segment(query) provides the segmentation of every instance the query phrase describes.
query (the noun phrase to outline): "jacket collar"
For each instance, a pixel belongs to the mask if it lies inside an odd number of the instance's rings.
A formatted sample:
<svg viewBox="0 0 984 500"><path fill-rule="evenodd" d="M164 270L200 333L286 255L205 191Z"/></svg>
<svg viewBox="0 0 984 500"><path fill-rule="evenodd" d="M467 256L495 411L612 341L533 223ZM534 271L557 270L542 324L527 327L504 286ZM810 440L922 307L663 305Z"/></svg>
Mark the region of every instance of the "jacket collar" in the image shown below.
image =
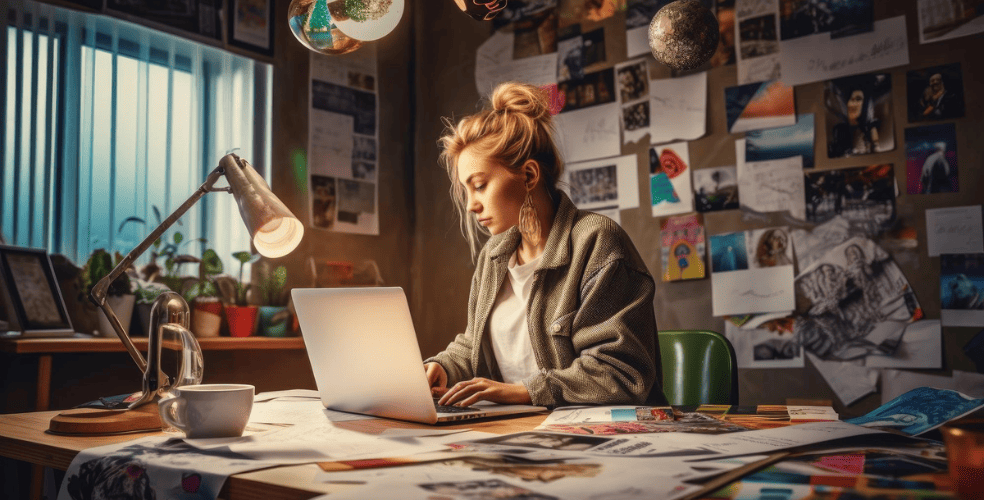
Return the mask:
<svg viewBox="0 0 984 500"><path fill-rule="evenodd" d="M548 237L547 243L538 268L541 269L563 267L570 263L571 257L570 240L569 236L574 224L578 210L574 204L564 192L557 190L560 199ZM488 242L489 256L494 262L503 259L507 261L520 245L521 236L518 228L514 226L503 233L491 237Z"/></svg>

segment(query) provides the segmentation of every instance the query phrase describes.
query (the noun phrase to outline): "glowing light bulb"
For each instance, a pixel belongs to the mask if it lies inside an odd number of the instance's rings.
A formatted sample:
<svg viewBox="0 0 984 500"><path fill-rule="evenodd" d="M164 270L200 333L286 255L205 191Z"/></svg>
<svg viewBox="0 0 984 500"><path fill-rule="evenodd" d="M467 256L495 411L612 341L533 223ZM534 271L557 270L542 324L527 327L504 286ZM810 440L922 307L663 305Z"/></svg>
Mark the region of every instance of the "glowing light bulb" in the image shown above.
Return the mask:
<svg viewBox="0 0 984 500"><path fill-rule="evenodd" d="M402 17L406 0L335 0L328 3L335 23L339 30L351 38L362 41L370 41L379 39L394 30Z"/></svg>
<svg viewBox="0 0 984 500"><path fill-rule="evenodd" d="M361 42L343 33L334 22L327 0L292 0L289 7L288 20L291 31L300 43L312 51L329 55L337 55L351 52L361 47Z"/></svg>

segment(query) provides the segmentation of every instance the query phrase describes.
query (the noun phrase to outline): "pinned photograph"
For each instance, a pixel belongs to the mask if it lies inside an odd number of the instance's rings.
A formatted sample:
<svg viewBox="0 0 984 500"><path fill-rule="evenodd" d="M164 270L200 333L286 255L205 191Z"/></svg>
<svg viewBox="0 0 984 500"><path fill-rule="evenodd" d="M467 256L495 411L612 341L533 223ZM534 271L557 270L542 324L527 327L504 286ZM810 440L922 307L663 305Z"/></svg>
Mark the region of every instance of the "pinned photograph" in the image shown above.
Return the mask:
<svg viewBox="0 0 984 500"><path fill-rule="evenodd" d="M718 21L719 31L719 41L718 46L715 52L711 57L709 61L711 67L717 67L736 63L735 46L735 0L717 0L716 5L716 16Z"/></svg>
<svg viewBox="0 0 984 500"><path fill-rule="evenodd" d="M795 124L783 127L748 131L745 136L745 161L755 162L802 156L803 168L814 168L814 139L815 135L814 122L814 114L799 114Z"/></svg>
<svg viewBox="0 0 984 500"><path fill-rule="evenodd" d="M874 236L890 228L896 219L895 195L896 189L894 170L892 164L812 172L805 175L806 221L818 224L826 222L838 216L846 220L855 231Z"/></svg>
<svg viewBox="0 0 984 500"><path fill-rule="evenodd" d="M826 109L827 149L829 158L838 158L890 151L895 148L894 135L894 116L892 110L891 87L891 75L887 73L876 73L839 78L827 82L824 93L824 102Z"/></svg>
<svg viewBox="0 0 984 500"><path fill-rule="evenodd" d="M608 69L586 74L583 79L573 79L558 83L558 92L566 98L565 104L561 112L562 113L597 105L616 102L616 94L614 68Z"/></svg>
<svg viewBox="0 0 984 500"><path fill-rule="evenodd" d="M959 188L956 135L954 123L941 124L909 128L905 129L906 152L907 194L924 194L958 192Z"/></svg>
<svg viewBox="0 0 984 500"><path fill-rule="evenodd" d="M829 33L832 39L870 31L873 27L873 0L842 0L834 2L819 0L781 0L780 13L781 39L786 40L821 33Z"/></svg>
<svg viewBox="0 0 984 500"><path fill-rule="evenodd" d="M569 181L572 187L570 195L573 202L577 207L618 205L618 190L616 165L614 164L582 169L569 172Z"/></svg>
<svg viewBox="0 0 984 500"><path fill-rule="evenodd" d="M796 124L795 104L793 88L785 85L780 81L770 81L725 88L725 100L728 130L731 134L752 130L787 126Z"/></svg>
<svg viewBox="0 0 984 500"><path fill-rule="evenodd" d="M583 49L583 41L580 32L580 24L574 24L561 31L557 47L558 62L557 81L562 82L569 80L579 80L584 78Z"/></svg>
<svg viewBox="0 0 984 500"><path fill-rule="evenodd" d="M695 204L697 212L707 212L739 208L739 195L736 171L736 167L732 166L716 167L694 170L693 174L695 189Z"/></svg>
<svg viewBox="0 0 984 500"><path fill-rule="evenodd" d="M337 221L360 226L366 224L369 219L375 219L376 209L376 184L372 183L343 179L338 179L338 200Z"/></svg>
<svg viewBox="0 0 984 500"><path fill-rule="evenodd" d="M648 134L650 122L650 108L648 100L622 107L622 120L623 130L627 132L642 131Z"/></svg>
<svg viewBox="0 0 984 500"><path fill-rule="evenodd" d="M648 31L651 20L662 7L672 0L628 0L626 7L625 21L627 57L633 57L643 54L649 54L651 50L648 43Z"/></svg>
<svg viewBox="0 0 984 500"><path fill-rule="evenodd" d="M557 52L557 17L555 8L532 15L513 24L514 37L513 56L514 60Z"/></svg>
<svg viewBox="0 0 984 500"><path fill-rule="evenodd" d="M845 361L875 355L893 356L900 343L907 324L922 317L923 313L907 280L889 254L866 237L854 237L835 247L796 276L796 311L802 316L796 323L797 335L806 350L825 360Z"/></svg>
<svg viewBox="0 0 984 500"><path fill-rule="evenodd" d="M641 59L625 65L621 65L616 68L616 75L618 83L619 96L622 103L626 103L642 99L648 99L649 95L649 87L648 66L645 59Z"/></svg>
<svg viewBox="0 0 984 500"><path fill-rule="evenodd" d="M779 49L776 26L776 17L773 13L741 20L738 27L739 39L738 48L743 59L749 59L777 53Z"/></svg>
<svg viewBox="0 0 984 500"><path fill-rule="evenodd" d="M745 236L745 232L735 232L710 236L712 271L715 273L728 272L749 269L748 256L746 251Z"/></svg>
<svg viewBox="0 0 984 500"><path fill-rule="evenodd" d="M376 140L374 137L354 135L353 136L352 160L372 161L376 161L376 156L377 152L376 147Z"/></svg>
<svg viewBox="0 0 984 500"><path fill-rule="evenodd" d="M920 43L929 43L976 34L984 31L984 12L979 3L969 3L965 0L918 0L917 5Z"/></svg>
<svg viewBox="0 0 984 500"><path fill-rule="evenodd" d="M943 326L960 326L979 327L984 326L984 254L940 254L941 268L940 274L941 300L941 318Z"/></svg>
<svg viewBox="0 0 984 500"><path fill-rule="evenodd" d="M965 113L963 82L961 67L959 62L947 65L935 66L907 72L907 90L908 118L910 122L940 120L964 117Z"/></svg>
<svg viewBox="0 0 984 500"><path fill-rule="evenodd" d="M311 204L312 215L311 220L314 227L321 229L332 230L335 222L337 206L336 185L336 178L316 175L311 175L312 205Z"/></svg>
<svg viewBox="0 0 984 500"><path fill-rule="evenodd" d="M598 28L582 35L583 43L583 48L582 52L583 58L583 63L586 69L597 63L602 63L606 61L606 50L604 32L604 28Z"/></svg>
<svg viewBox="0 0 984 500"><path fill-rule="evenodd" d="M706 277L704 265L705 243L703 220L701 214L693 214L668 218L662 223L660 236L661 240L663 281L675 281L693 279L700 279Z"/></svg>
<svg viewBox="0 0 984 500"><path fill-rule="evenodd" d="M688 147L686 142L651 147L649 152L650 162L650 188L652 212L653 217L683 213L693 211L693 193L690 173Z"/></svg>
<svg viewBox="0 0 984 500"><path fill-rule="evenodd" d="M725 335L734 347L737 363L739 368L761 369L766 368L804 368L804 357L802 348L792 331L774 330L767 327L757 328L740 328L729 322L725 322Z"/></svg>
<svg viewBox="0 0 984 500"><path fill-rule="evenodd" d="M771 228L748 231L749 242L755 254L750 261L750 268L763 268L793 265L793 246L788 229L784 227Z"/></svg>

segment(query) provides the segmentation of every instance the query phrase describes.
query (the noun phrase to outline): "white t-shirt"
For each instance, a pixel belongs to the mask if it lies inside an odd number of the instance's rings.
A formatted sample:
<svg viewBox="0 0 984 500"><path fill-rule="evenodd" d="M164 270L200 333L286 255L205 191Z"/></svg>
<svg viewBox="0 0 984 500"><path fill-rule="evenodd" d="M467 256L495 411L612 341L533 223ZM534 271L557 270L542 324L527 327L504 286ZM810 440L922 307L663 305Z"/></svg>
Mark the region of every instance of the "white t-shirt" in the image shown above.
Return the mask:
<svg viewBox="0 0 984 500"><path fill-rule="evenodd" d="M504 382L517 385L538 371L538 367L533 351L527 321L527 306L531 292L532 277L540 258L539 256L531 261L521 265L517 265L517 257L514 252L509 262L507 279L500 290L490 315L489 329L491 343L494 355Z"/></svg>

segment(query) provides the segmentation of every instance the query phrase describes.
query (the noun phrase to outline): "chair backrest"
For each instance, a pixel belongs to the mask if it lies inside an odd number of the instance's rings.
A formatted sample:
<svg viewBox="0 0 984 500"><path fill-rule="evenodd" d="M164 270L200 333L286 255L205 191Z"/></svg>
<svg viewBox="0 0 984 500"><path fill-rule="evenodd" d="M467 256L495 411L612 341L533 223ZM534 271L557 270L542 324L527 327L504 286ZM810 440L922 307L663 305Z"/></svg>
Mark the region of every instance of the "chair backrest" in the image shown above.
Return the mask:
<svg viewBox="0 0 984 500"><path fill-rule="evenodd" d="M662 366L664 394L671 405L723 404L738 405L738 386L737 363L734 348L725 336L713 331L703 330L669 330L658 332L658 337Z"/></svg>

